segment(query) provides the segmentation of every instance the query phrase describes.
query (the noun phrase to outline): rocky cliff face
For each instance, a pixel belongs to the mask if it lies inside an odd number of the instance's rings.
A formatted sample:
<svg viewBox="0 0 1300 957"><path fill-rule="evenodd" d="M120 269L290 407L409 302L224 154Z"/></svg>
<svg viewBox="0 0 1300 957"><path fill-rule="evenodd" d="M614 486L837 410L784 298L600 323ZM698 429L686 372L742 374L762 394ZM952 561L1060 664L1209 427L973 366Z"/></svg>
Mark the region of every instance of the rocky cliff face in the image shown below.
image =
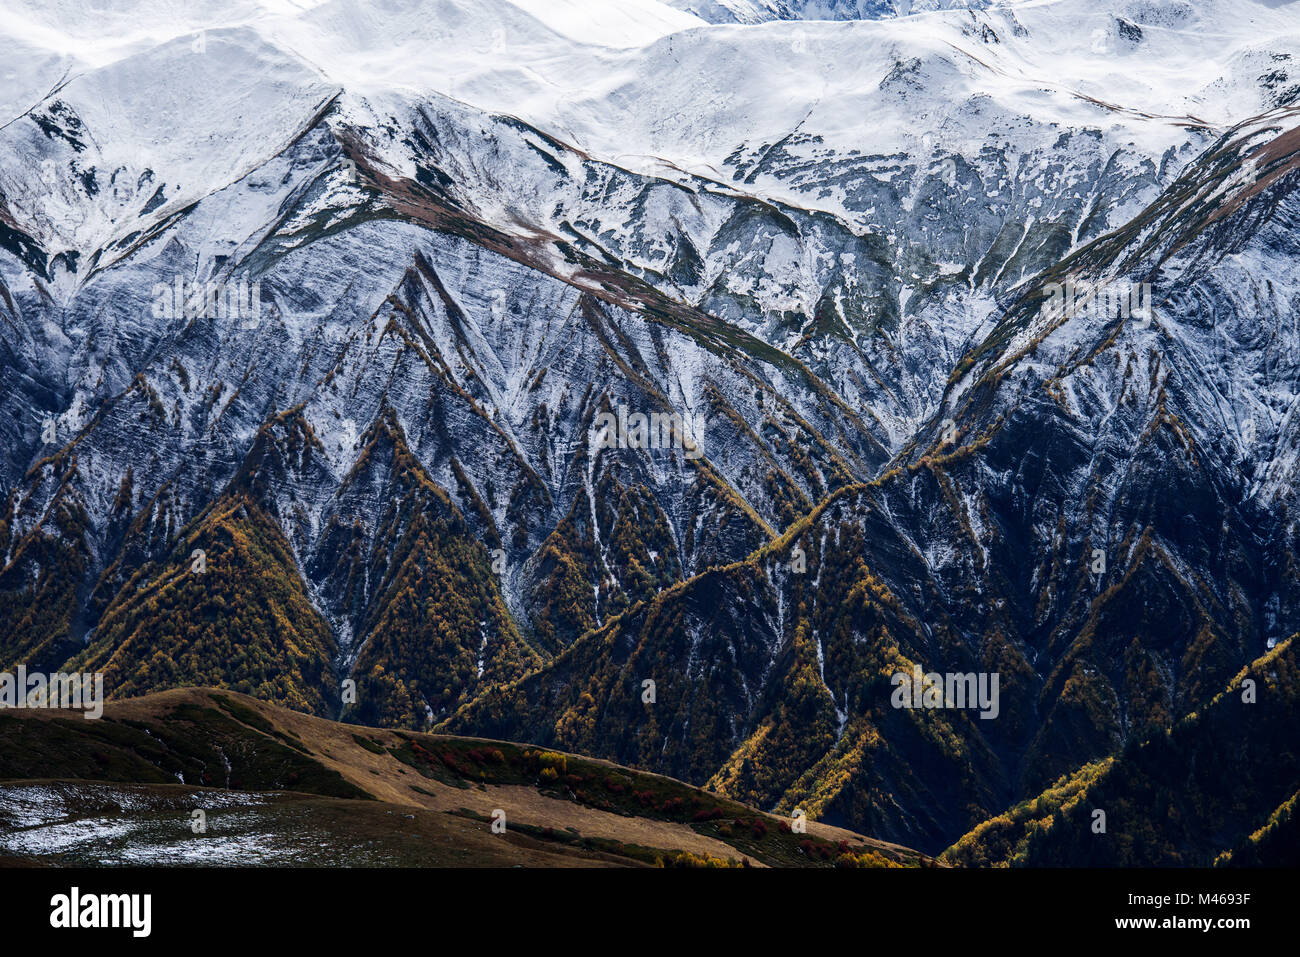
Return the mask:
<svg viewBox="0 0 1300 957"><path fill-rule="evenodd" d="M349 5L330 4L289 20L223 7L162 45L78 47L60 57L15 34L14 49L48 84L0 127L0 477L0 668L99 670L118 696L195 683L223 685L329 717L537 741L676 775L766 807L808 813L932 851L1054 780L1203 708L1242 668L1297 631L1297 155L1292 59L1297 24L1262 4L1238 24L1225 5L1123 4L1101 16L1083 4L945 11L899 21L712 28L650 3L593 14L591 43L522 4L466 5L381 5L353 24ZM999 675L998 713L895 708L893 675L923 670ZM1223 75L1176 95L1109 73L1119 61L1186 73L1208 26L1232 34ZM377 51L411 38L475 61L455 81L386 74ZM558 63L623 80L615 89L538 105L536 91ZM792 57L817 57L816 90L773 100L765 85ZM481 40L496 21L509 25L505 56ZM524 116L492 109L514 81ZM1070 22L1101 33L1076 43L1059 32ZM1039 79L1057 52L1065 79Z"/></svg>

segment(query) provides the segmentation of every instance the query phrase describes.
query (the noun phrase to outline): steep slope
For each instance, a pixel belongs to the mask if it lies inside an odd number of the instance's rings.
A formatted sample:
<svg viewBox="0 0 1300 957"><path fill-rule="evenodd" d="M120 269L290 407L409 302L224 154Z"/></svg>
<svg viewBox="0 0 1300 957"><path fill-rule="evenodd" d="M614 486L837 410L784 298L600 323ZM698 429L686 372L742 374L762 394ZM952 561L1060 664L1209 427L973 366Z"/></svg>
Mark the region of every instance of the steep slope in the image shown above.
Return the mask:
<svg viewBox="0 0 1300 957"><path fill-rule="evenodd" d="M1038 3L862 20L706 25L651 1L587 4L329 1L307 10L180 4L157 36L132 33L115 6L101 34L72 28L79 4L27 5L5 26L44 91L5 80L6 97L35 97L0 130L0 666L100 668L119 697L202 680L320 714L417 730L444 727L581 750L680 777L763 807L810 813L938 852L986 818L1204 707L1236 672L1295 631L1297 427L1295 11L1261 3ZM1000 676L996 720L967 709L901 710L890 703L894 673L923 670ZM1064 283L1105 293L1150 285L1150 305L1131 316L1054 297Z"/></svg>
<svg viewBox="0 0 1300 957"><path fill-rule="evenodd" d="M1279 640L1296 616L1293 510L1282 490L1241 469L1238 447L1225 448L1219 431L1243 409L1274 409L1250 440L1269 449L1266 474L1292 468L1297 343L1283 312L1239 311L1223 293L1241 258L1294 258L1295 156L1287 114L1243 126L1206 154L1149 212L1040 279L1146 277L1157 261L1178 303L1161 302L1155 323L1089 310L1053 315L1043 292L1027 292L952 375L945 402L952 425L934 422L879 480L840 490L806 520L741 564L693 579L587 637L541 672L462 711L447 727L536 737L707 781L766 805L812 804L830 820L853 821L931 849L966 815L972 820L1205 705L1235 671ZM916 662L927 672L998 672L1003 700L996 722L891 710L889 677ZM908 778L929 763L898 723L919 722L937 736L956 791L928 800ZM1212 365L1200 354L1231 328L1260 328L1258 352ZM658 680L663 707L638 707L635 687L643 676ZM1202 338L1199 301L1218 311L1210 338ZM879 753L897 748L905 757L890 771ZM1169 344L1162 352L1146 348L1153 331ZM793 572L796 545L807 570ZM1285 282L1286 266L1265 281Z"/></svg>
<svg viewBox="0 0 1300 957"><path fill-rule="evenodd" d="M886 18L942 9L965 8L981 9L990 5L990 0L666 0L672 5L691 12L713 23L757 23L775 19L786 20L846 20Z"/></svg>
<svg viewBox="0 0 1300 957"><path fill-rule="evenodd" d="M1286 851L1294 848L1294 786L1300 767L1295 749L1298 720L1294 639L1289 639L1242 671L1205 707L1144 741L1136 739L1118 756L1066 776L1045 792L980 825L944 853L945 860L968 866L1121 866L1125 867L1293 864ZM1096 828L1097 810L1104 811L1104 831Z"/></svg>
<svg viewBox="0 0 1300 957"><path fill-rule="evenodd" d="M312 605L296 574L290 549L277 524L252 500L234 493L219 499L182 534L168 561L145 564L130 576L101 619L94 640L66 665L71 669L102 673L115 694L125 696L177 685L216 684L238 689L281 704L319 712L330 711L338 691L331 666L336 650L327 624Z"/></svg>

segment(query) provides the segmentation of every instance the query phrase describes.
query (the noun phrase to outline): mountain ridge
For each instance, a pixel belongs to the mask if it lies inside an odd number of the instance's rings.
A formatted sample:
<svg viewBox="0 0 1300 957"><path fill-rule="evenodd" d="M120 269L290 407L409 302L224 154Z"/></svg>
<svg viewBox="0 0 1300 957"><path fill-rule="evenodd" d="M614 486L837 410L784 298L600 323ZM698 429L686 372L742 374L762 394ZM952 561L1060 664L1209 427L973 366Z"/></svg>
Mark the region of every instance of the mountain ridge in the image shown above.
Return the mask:
<svg viewBox="0 0 1300 957"><path fill-rule="evenodd" d="M111 62L80 74L0 129L0 484L0 666L103 670L112 693L137 695L200 679L326 716L421 731L437 726L579 750L716 788L756 806L807 812L937 854L986 821L1206 706L1227 680L1295 631L1298 334L1293 320L1297 161L1285 12L1256 10L1227 24L1223 4L1108 6L1098 62L1079 63L1053 25L1092 23L1072 1L884 21L804 24L815 52L856 49L860 60L826 67L836 83L868 70L875 130L801 87L758 122L701 92L662 133L665 162L622 162L555 111L491 112L472 88L334 82L304 65L310 43L343 44L335 70L366 62L368 35L328 32L354 5L339 0L282 20L233 4L201 38L106 46ZM629 85L566 104L609 137L609 114L671 92L628 80L630 66L754 60L730 85L759 102L765 87L739 81L788 44L788 24L696 27L601 51L521 18L521 63L542 52ZM1000 675L999 719L893 708L890 679L913 670ZM1151 55L1178 74L1200 48L1196 30L1220 22L1234 39L1232 77L1171 95L1137 73L1099 90L1107 65ZM649 443L601 440L597 422L632 414L703 423L690 449L672 428ZM257 292L255 315L159 307L176 284ZM179 78L164 105L194 98L165 149L150 147L149 91L167 69ZM1153 313L1051 303L1065 285L1085 292L1150 288ZM476 22L449 0L414 35L451 43ZM1030 94L1035 68L1061 53L1063 81ZM409 23L423 7L384 4L370 26ZM207 80L230 59L236 91L205 99ZM484 56L484 89L506 82L501 51ZM265 68L279 81L254 99L236 94ZM1265 44L1243 39L1251 22L1277 25ZM125 83L95 111L96 83ZM707 170L687 154L712 141Z"/></svg>

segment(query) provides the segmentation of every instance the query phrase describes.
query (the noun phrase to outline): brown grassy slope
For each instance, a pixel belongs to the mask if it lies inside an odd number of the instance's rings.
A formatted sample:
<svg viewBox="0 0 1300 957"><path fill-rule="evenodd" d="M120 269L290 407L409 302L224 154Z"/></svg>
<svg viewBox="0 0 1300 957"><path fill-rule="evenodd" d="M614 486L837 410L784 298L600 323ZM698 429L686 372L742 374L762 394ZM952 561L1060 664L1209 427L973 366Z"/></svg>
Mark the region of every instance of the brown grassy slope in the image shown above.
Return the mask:
<svg viewBox="0 0 1300 957"><path fill-rule="evenodd" d="M573 860L635 864L727 862L774 866L914 866L931 862L913 851L811 821L805 834L793 833L788 821L662 776L626 769L612 763L502 742L345 725L281 708L234 692L199 689L181 689L107 703L102 721L62 711L0 711L0 781L51 779L176 786L246 792L295 792L313 795L308 805L326 814L324 798L390 811L398 829L420 819L427 828L453 829L469 850L453 859L415 861L458 865L502 863L503 841L484 824L498 808L506 813L508 846L518 846L519 858L546 851Z"/></svg>

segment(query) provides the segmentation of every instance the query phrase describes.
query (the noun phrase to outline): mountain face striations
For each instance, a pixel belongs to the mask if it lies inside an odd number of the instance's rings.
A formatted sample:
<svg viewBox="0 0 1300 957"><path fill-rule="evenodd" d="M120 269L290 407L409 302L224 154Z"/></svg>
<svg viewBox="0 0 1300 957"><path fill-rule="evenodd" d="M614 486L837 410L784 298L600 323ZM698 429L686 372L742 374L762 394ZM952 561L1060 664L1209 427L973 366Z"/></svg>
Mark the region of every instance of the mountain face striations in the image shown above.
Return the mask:
<svg viewBox="0 0 1300 957"><path fill-rule="evenodd" d="M330 1L292 12L250 1L158 5L149 38L129 27L141 12L9 1L0 41L14 67L0 87L0 669L101 672L113 698L210 685L348 723L522 741L669 775L780 815L794 812L966 864L1266 864L1294 845L1296 723L1293 638L1300 629L1300 13L1268 2L839 3L744 0L544 4L530 0ZM957 706L899 706L899 675L996 677L994 699ZM1111 806L1111 845L1089 840L1089 812ZM1196 773L1231 766L1235 786Z"/></svg>

